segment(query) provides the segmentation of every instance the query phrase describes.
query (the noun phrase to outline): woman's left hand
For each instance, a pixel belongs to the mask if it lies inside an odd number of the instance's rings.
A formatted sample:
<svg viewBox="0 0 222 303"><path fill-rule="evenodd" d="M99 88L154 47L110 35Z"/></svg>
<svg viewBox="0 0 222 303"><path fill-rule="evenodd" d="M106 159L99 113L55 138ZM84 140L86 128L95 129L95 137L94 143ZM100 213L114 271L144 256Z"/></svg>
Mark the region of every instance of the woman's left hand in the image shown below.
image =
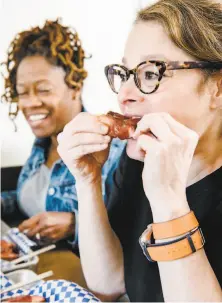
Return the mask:
<svg viewBox="0 0 222 303"><path fill-rule="evenodd" d="M138 124L134 137L137 141L137 147L144 152L143 186L146 195L149 200L153 214L153 220L157 222L170 220L184 215L190 211L186 196L186 187L188 175L193 156L199 139L197 133L181 124L174 119L167 113L155 113L145 115Z"/></svg>

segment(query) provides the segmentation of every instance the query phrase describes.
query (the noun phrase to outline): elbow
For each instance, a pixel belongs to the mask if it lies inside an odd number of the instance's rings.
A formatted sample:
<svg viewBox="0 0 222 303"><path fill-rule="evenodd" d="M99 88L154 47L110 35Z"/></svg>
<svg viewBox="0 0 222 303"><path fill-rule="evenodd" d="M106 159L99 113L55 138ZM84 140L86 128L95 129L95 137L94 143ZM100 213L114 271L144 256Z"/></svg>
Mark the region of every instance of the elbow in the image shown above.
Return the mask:
<svg viewBox="0 0 222 303"><path fill-rule="evenodd" d="M126 293L125 288L125 283L123 278L119 278L115 277L113 280L111 276L109 279L104 279L99 281L95 281L87 282L87 286L90 291L99 299L103 302L110 302L115 301L122 295Z"/></svg>
<svg viewBox="0 0 222 303"><path fill-rule="evenodd" d="M117 302L118 298L122 295L124 294L120 294L116 293L112 294L108 295L110 294L95 293L94 295L102 302Z"/></svg>

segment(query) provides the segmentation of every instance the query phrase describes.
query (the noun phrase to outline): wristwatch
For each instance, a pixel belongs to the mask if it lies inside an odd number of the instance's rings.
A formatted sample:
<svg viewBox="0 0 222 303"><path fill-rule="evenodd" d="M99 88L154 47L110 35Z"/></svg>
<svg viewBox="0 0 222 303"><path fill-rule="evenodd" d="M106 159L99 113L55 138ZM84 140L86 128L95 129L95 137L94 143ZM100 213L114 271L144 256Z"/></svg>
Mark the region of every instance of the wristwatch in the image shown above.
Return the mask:
<svg viewBox="0 0 222 303"><path fill-rule="evenodd" d="M152 224L150 224L144 232L139 239L140 244L144 254L149 261L152 262L171 261L186 257L186 256L190 255L203 247L205 243L205 240L202 232L199 226L188 232L185 235L178 237L174 240L159 243L155 243L153 236Z"/></svg>

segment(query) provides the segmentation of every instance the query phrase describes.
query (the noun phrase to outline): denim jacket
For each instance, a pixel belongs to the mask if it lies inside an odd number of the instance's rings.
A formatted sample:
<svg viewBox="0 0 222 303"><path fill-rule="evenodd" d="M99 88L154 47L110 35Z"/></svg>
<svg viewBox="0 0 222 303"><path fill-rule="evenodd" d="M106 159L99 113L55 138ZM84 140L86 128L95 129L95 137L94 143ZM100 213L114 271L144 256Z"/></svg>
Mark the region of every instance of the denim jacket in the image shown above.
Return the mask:
<svg viewBox="0 0 222 303"><path fill-rule="evenodd" d="M55 162L51 170L50 184L49 185L46 198L46 211L74 212L76 214L75 219L76 224L75 231L75 241L71 244L75 245L77 240L78 228L78 203L75 185L75 179L61 159ZM46 160L47 154L50 144L50 138L46 138L42 139L36 139L33 146L30 156L23 167L18 180L17 189L16 191L1 192L1 199L3 215L7 215L13 213L18 206L18 202L20 198L21 190L26 181L34 175ZM110 179L110 175L112 175L118 164L119 159L125 146L125 142L115 139L114 139L111 144L109 156L102 170L102 182L104 201L106 200L105 182L109 174L109 181ZM112 186L112 182L107 186Z"/></svg>

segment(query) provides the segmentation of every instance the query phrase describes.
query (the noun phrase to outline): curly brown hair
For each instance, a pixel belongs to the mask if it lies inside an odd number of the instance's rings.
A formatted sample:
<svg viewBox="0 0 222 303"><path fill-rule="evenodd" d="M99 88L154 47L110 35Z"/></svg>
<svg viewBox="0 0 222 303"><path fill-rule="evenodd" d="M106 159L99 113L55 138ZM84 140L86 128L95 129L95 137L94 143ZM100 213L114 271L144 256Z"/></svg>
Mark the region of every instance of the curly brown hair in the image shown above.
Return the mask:
<svg viewBox="0 0 222 303"><path fill-rule="evenodd" d="M61 24L60 20L52 21L47 20L42 28L38 27L34 27L29 30L18 33L10 45L7 52L7 61L2 64L6 66L6 75L4 76L5 82L5 91L2 96L2 100L10 104L9 115L12 119L16 117L18 112L18 96L16 88L16 74L19 65L24 58L28 56L40 55L46 58L51 64L62 67L66 73L65 80L66 83L69 87L77 90L81 88L84 80L87 76L87 72L84 68L85 53L82 47L81 42L76 31L69 27L66 27ZM14 104L16 109L12 111L13 106Z"/></svg>

